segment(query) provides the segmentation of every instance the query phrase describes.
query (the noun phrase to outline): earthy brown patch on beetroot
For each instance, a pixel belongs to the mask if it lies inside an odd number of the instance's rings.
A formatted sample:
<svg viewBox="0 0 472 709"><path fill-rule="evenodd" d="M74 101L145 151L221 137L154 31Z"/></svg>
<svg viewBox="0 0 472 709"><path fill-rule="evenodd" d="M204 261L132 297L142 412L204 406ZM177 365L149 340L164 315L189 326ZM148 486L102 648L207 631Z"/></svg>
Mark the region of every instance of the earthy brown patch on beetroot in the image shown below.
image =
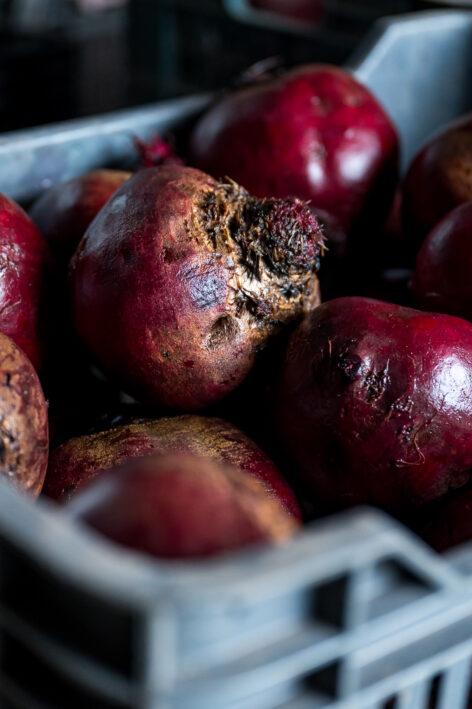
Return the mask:
<svg viewBox="0 0 472 709"><path fill-rule="evenodd" d="M233 425L220 419L195 416L180 416L133 423L117 427L98 433L69 440L54 451L51 456L44 490L46 495L61 502L67 501L90 480L104 471L118 466L132 459L158 453L164 454L190 454L208 458L245 471L261 481L269 494L277 499L295 517L300 518L300 509L293 493L274 464L250 439Z"/></svg>
<svg viewBox="0 0 472 709"><path fill-rule="evenodd" d="M112 372L127 390L143 400L192 411L217 401L240 384L251 370L258 350L284 325L320 303L316 273L323 244L321 230L311 211L297 199L275 200L256 200L233 182L219 182L199 171L174 165L140 171L117 192L91 225L72 262L72 290L76 325L85 343L108 371Z"/></svg>
<svg viewBox="0 0 472 709"><path fill-rule="evenodd" d="M42 487L46 471L48 456L48 434L47 407L37 375L32 365L20 349L5 335L0 334L0 474L8 479L16 486L34 495L38 495Z"/></svg>
<svg viewBox="0 0 472 709"><path fill-rule="evenodd" d="M133 461L123 468L106 473L94 482L68 505L67 511L116 543L159 558L184 558L213 556L257 543L284 543L297 531L298 524L277 501L269 496L261 483L239 470L201 458L180 455L153 457Z"/></svg>

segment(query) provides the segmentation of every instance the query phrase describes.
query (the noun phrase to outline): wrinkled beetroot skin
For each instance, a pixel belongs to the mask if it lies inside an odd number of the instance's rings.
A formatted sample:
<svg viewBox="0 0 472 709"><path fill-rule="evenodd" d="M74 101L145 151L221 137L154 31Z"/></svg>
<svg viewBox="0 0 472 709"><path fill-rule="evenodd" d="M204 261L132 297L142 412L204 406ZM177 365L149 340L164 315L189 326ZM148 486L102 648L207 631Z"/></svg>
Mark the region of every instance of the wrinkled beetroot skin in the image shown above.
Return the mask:
<svg viewBox="0 0 472 709"><path fill-rule="evenodd" d="M238 470L207 459L180 455L176 456L158 456L131 461L128 465L100 476L70 502L66 509L76 518L80 519L114 542L158 558L185 558L210 556L234 550L255 543L283 543L297 531L298 524L279 503L269 496L260 482Z"/></svg>
<svg viewBox="0 0 472 709"><path fill-rule="evenodd" d="M468 489L459 491L449 497L436 509L422 534L425 540L439 552L443 552L460 544L468 542L472 539L472 489Z"/></svg>
<svg viewBox="0 0 472 709"><path fill-rule="evenodd" d="M310 201L313 206L334 215L347 233L367 220L371 226L382 222L388 212L396 186L398 167L398 140L395 128L384 111L372 95L349 74L338 68L321 65L308 65L292 70L281 77L228 95L210 109L197 124L191 140L191 153L195 165L217 177L228 175L255 195L283 197L294 195Z"/></svg>
<svg viewBox="0 0 472 709"><path fill-rule="evenodd" d="M40 229L47 240L55 256L63 262L69 261L89 225L99 211L118 188L130 177L131 173L119 170L105 169L99 169L71 179L66 182L55 185L44 192L35 202L30 210L30 216Z"/></svg>
<svg viewBox="0 0 472 709"><path fill-rule="evenodd" d="M414 292L418 303L430 310L452 314L472 321L472 201L458 207L446 216L433 230L424 242L418 254L413 283Z"/></svg>
<svg viewBox="0 0 472 709"><path fill-rule="evenodd" d="M417 250L426 236L447 213L460 204L472 200L472 113L447 126L437 134L418 152L411 165L404 183L403 198L403 222L412 247Z"/></svg>
<svg viewBox="0 0 472 709"><path fill-rule="evenodd" d="M0 332L9 336L25 352L36 368L40 367L42 356L40 313L43 299L44 281L47 259L47 247L41 234L23 210L14 202L0 193Z"/></svg>
<svg viewBox="0 0 472 709"><path fill-rule="evenodd" d="M298 467L307 494L315 505L333 507L372 503L400 513L441 496L451 488L462 486L469 479L472 462L472 324L446 315L426 313L378 301L355 297L331 301L321 306L302 323L292 337L287 353L281 388L278 415L281 434Z"/></svg>
<svg viewBox="0 0 472 709"><path fill-rule="evenodd" d="M117 427L101 432L69 440L53 452L51 456L44 490L45 494L60 502L66 502L87 483L98 474L121 465L132 459L157 454L190 454L208 458L234 467L247 472L262 482L267 492L280 502L290 514L300 519L301 513L294 494L276 467L262 451L246 436L233 425L220 419L194 416L182 416L133 423Z"/></svg>
<svg viewBox="0 0 472 709"><path fill-rule="evenodd" d="M218 182L198 171L175 164L139 171L110 200L91 225L72 261L72 295L77 331L107 371L114 374L123 387L139 399L183 410L196 410L221 399L246 379L259 349L283 326L319 303L316 274L323 242L320 228L310 209L298 200L256 200L233 182Z"/></svg>

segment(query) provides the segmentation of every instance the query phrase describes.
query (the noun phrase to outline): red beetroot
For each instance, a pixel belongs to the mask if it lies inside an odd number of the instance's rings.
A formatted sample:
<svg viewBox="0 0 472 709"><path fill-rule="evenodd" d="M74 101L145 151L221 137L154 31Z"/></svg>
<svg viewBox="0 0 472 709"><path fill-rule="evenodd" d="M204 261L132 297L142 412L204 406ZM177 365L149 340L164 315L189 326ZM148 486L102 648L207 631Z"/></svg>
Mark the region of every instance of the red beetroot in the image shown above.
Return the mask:
<svg viewBox="0 0 472 709"><path fill-rule="evenodd" d="M434 512L428 524L423 531L422 535L428 543L438 551L443 552L457 545L468 542L472 539L472 489L469 488L465 490L461 490L447 498Z"/></svg>
<svg viewBox="0 0 472 709"><path fill-rule="evenodd" d="M68 261L77 247L87 228L98 212L118 188L129 178L131 173L119 170L105 169L100 169L55 185L43 193L33 205L30 211L31 217L41 230L50 245L53 252L61 261Z"/></svg>
<svg viewBox="0 0 472 709"><path fill-rule="evenodd" d="M472 201L459 206L445 217L433 230L424 242L418 254L413 283L414 293L419 303L427 309L460 316L472 321Z"/></svg>
<svg viewBox="0 0 472 709"><path fill-rule="evenodd" d="M447 213L460 204L472 200L472 113L447 126L438 133L418 152L411 165L404 184L403 199L403 214L405 227L413 248L417 249L430 231Z"/></svg>
<svg viewBox="0 0 472 709"><path fill-rule="evenodd" d="M301 324L291 339L283 373L278 413L281 433L298 466L307 494L316 505L331 507L373 503L400 513L445 494L449 489L463 485L469 479L472 462L472 324L446 315L425 313L408 308L363 298L342 298L322 305Z"/></svg>
<svg viewBox="0 0 472 709"><path fill-rule="evenodd" d="M316 274L322 245L322 232L310 209L298 200L257 200L233 182L218 182L197 170L176 165L141 170L116 193L92 223L72 261L72 293L77 329L86 344L108 371L112 372L127 390L143 400L192 411L223 398L243 381L254 364L257 351L282 327L319 303Z"/></svg>
<svg viewBox="0 0 472 709"><path fill-rule="evenodd" d="M207 459L180 455L145 458L133 461L124 467L105 474L93 482L68 505L69 512L115 542L155 557L172 558L205 557L227 552L256 543L281 543L287 540L296 532L298 524L277 501L270 497L260 482L238 470Z"/></svg>
<svg viewBox="0 0 472 709"><path fill-rule="evenodd" d="M44 239L34 224L17 204L0 193L0 332L9 336L25 352L36 368L40 366L42 357L41 328L41 311L43 303L44 278L47 259L47 249Z"/></svg>
<svg viewBox="0 0 472 709"><path fill-rule="evenodd" d="M256 8L271 12L295 20L307 23L315 24L320 20L323 14L324 4L324 0L251 0L251 4Z"/></svg>
<svg viewBox="0 0 472 709"><path fill-rule="evenodd" d="M119 466L132 459L157 454L191 454L212 459L216 462L230 465L248 473L262 482L268 493L278 500L295 517L300 518L301 514L296 498L276 467L262 451L246 436L231 424L220 419L194 416L181 416L138 422L120 426L101 432L69 440L53 452L51 456L44 491L48 496L61 502L67 501L90 480L103 471Z"/></svg>
<svg viewBox="0 0 472 709"><path fill-rule="evenodd" d="M0 475L5 477L16 486L34 495L38 495L42 487L48 460L48 430L47 407L37 375L32 365L25 355L10 338L0 333Z"/></svg>
<svg viewBox="0 0 472 709"><path fill-rule="evenodd" d="M198 167L217 177L227 175L239 182L254 195L283 197L294 195L310 201L313 206L334 215L347 233L368 221L371 226L382 222L389 210L397 181L398 141L395 129L385 112L370 92L349 74L338 68L321 65L308 65L295 69L276 79L237 91L225 97L208 111L197 124L191 142L193 160Z"/></svg>

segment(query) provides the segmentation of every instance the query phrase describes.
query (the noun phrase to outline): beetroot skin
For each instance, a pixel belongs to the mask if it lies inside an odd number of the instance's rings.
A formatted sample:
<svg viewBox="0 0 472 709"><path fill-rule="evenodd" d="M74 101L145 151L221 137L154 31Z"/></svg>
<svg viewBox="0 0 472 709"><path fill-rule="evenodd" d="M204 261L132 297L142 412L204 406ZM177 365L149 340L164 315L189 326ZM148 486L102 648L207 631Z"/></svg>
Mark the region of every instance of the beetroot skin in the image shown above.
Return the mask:
<svg viewBox="0 0 472 709"><path fill-rule="evenodd" d="M269 493L278 500L294 517L301 518L300 509L293 493L273 463L248 437L231 424L220 419L195 416L181 416L132 423L101 432L69 440L53 452L51 456L44 491L48 496L61 502L67 501L90 480L103 471L119 466L132 459L157 454L190 454L208 458L220 463L227 464L251 474L262 482Z"/></svg>
<svg viewBox="0 0 472 709"><path fill-rule="evenodd" d="M243 381L252 367L258 350L283 326L319 304L316 271L322 246L322 232L310 209L297 199L257 200L233 182L219 182L197 170L174 164L141 171L124 184L93 221L72 261L72 294L76 326L84 341L105 368L115 375L125 389L144 401L192 411L220 400Z"/></svg>
<svg viewBox="0 0 472 709"><path fill-rule="evenodd" d="M341 298L322 305L301 324L291 339L284 368L278 412L281 433L296 463L308 497L319 507L341 507L364 503L372 503L399 513L434 499L467 482L472 464L472 324L446 315L424 313L412 309L363 298Z"/></svg>
<svg viewBox="0 0 472 709"><path fill-rule="evenodd" d="M257 543L281 543L286 541L298 530L298 524L275 499L269 496L260 482L238 470L207 459L180 455L151 457L132 461L124 467L105 474L94 481L66 507L70 513L116 543L159 558L187 558L212 556Z"/></svg>
<svg viewBox="0 0 472 709"><path fill-rule="evenodd" d="M403 213L405 228L413 248L417 250L426 236L448 212L457 206L472 199L472 113L447 126L436 135L418 152L411 165L404 184L403 203Z"/></svg>
<svg viewBox="0 0 472 709"><path fill-rule="evenodd" d="M472 489L468 488L465 490L461 490L450 496L433 512L429 521L422 534L425 540L439 552L443 552L460 544L468 542L472 539Z"/></svg>
<svg viewBox="0 0 472 709"><path fill-rule="evenodd" d="M71 179L66 182L55 185L44 192L33 205L30 211L30 216L38 226L47 240L55 256L62 261L67 262L73 254L91 221L112 195L129 177L131 173L119 170L99 169Z"/></svg>
<svg viewBox="0 0 472 709"><path fill-rule="evenodd" d="M338 68L321 65L308 65L292 70L281 77L229 94L210 109L197 124L192 137L191 146L193 161L198 167L217 177L227 175L258 196L286 197L292 194L311 202L313 206L334 215L346 233L367 221L372 226L386 218L394 194L398 169L398 140L395 128L382 108L369 91L346 72Z"/></svg>
<svg viewBox="0 0 472 709"><path fill-rule="evenodd" d="M435 311L456 315L472 321L472 201L459 206L444 218L433 230L424 242L418 254L413 282L413 288L417 301L424 307Z"/></svg>
<svg viewBox="0 0 472 709"><path fill-rule="evenodd" d="M36 368L40 366L42 359L41 325L40 318L44 292L44 278L47 260L47 249L44 239L34 224L17 204L0 193L0 331L10 337L27 355Z"/></svg>
<svg viewBox="0 0 472 709"><path fill-rule="evenodd" d="M32 365L25 355L10 338L0 333L0 448L1 452L0 463L0 475L5 477L17 487L37 496L42 488L48 461L48 428L47 407L37 375Z"/></svg>

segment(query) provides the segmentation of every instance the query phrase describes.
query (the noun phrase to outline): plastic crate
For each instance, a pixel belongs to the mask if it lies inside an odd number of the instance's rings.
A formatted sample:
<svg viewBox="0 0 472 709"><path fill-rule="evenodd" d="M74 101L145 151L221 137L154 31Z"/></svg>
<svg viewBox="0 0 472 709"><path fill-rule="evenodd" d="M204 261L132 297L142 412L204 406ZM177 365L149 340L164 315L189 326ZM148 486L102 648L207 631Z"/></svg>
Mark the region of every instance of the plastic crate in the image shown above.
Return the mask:
<svg viewBox="0 0 472 709"><path fill-rule="evenodd" d="M9 709L266 709L465 709L468 705L472 652L472 547L441 558L386 515L362 508L311 526L284 548L255 550L211 561L175 564L155 561L115 548L70 520L45 500L35 505L2 482L0 486L0 706ZM352 64L359 76L376 90L396 119L408 152L441 122L472 106L472 15L465 13L437 13L384 22ZM165 131L206 104L208 97L195 97L138 110L3 136L0 140L0 189L19 199L29 199L45 185L96 166L127 158L132 153L131 131L145 137L157 129Z"/></svg>

